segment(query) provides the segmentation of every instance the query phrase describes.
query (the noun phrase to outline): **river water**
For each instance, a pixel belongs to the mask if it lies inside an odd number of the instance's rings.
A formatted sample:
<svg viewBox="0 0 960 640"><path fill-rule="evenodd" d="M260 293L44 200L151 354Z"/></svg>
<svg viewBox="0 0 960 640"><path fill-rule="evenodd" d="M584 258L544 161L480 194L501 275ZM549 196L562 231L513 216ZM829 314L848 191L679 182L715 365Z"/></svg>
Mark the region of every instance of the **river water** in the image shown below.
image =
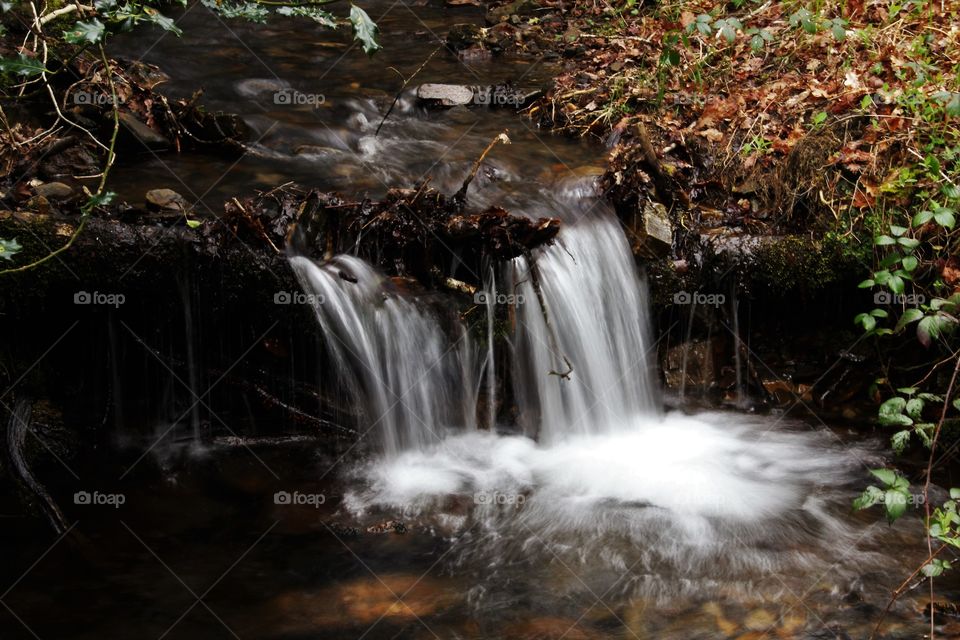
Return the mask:
<svg viewBox="0 0 960 640"><path fill-rule="evenodd" d="M471 206L498 204L520 214L558 216L566 223L558 244L536 255L544 309L539 305L526 260L490 266L485 293L520 295L507 336L518 424L483 424L471 408L494 391L490 353L466 326L455 341L415 299L387 290L376 269L349 255L325 266L297 256L290 261L307 291L322 297L313 331L324 333L349 391L364 410L376 453L360 457L302 440L240 448L227 441L206 442L184 458L163 445L122 485L110 460L91 462L81 476L101 479L100 491L123 493L124 504L70 509L75 530L60 543L20 536L27 554L2 572L12 586L2 597L3 638L517 638L533 640L640 638L865 638L892 590L924 556L919 522L909 517L890 528L873 514L850 514L850 503L885 457L879 442L841 441L837 431L778 416L665 410L657 387L645 284L618 223L590 186L605 153L599 145L549 136L509 111L477 107L427 112L406 92L378 137L373 134L401 81L388 64L408 76L426 59L451 23L481 21L480 11L376 1L364 5L381 27L384 51L371 61L342 34L283 19L262 27L222 21L195 5L181 16L182 40L146 30L117 41L117 52L157 63L171 72L170 92L187 94L202 85L208 105L242 114L254 131L253 152L237 159L152 153L116 171L114 189L133 201L147 188L173 187L213 216L225 197L292 180L371 197L429 176L434 187L453 193L489 140L506 129L513 144L497 147L470 191ZM417 80L541 86L556 69L548 62L503 59L466 64L441 51ZM914 591L893 608L883 638L917 638L925 631L921 594ZM321 97L316 104L275 104L273 94L286 88ZM349 271L356 284L332 274Z"/></svg>

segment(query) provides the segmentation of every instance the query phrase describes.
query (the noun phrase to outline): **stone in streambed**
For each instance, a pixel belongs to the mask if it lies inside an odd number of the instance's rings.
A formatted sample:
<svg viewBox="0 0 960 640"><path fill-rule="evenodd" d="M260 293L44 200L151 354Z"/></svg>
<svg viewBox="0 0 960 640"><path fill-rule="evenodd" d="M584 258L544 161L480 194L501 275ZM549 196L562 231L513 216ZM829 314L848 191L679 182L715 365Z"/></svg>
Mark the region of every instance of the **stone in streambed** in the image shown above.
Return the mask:
<svg viewBox="0 0 960 640"><path fill-rule="evenodd" d="M650 201L643 211L643 235L645 247L650 254L659 256L667 253L672 246L673 236L673 225L666 208L663 204Z"/></svg>
<svg viewBox="0 0 960 640"><path fill-rule="evenodd" d="M50 200L64 200L70 197L74 192L73 188L61 182L51 182L38 185L34 188L36 195L44 197Z"/></svg>
<svg viewBox="0 0 960 640"><path fill-rule="evenodd" d="M162 188L149 190L145 196L147 209L156 212L185 212L189 207L185 199L178 193L170 189Z"/></svg>
<svg viewBox="0 0 960 640"><path fill-rule="evenodd" d="M168 140L162 135L150 127L139 120L136 116L129 112L121 112L118 119L128 133L148 148L163 148L169 145Z"/></svg>
<svg viewBox="0 0 960 640"><path fill-rule="evenodd" d="M472 87L460 85L427 83L419 86L417 92L418 99L429 102L437 103L443 106L461 106L473 103L475 93Z"/></svg>

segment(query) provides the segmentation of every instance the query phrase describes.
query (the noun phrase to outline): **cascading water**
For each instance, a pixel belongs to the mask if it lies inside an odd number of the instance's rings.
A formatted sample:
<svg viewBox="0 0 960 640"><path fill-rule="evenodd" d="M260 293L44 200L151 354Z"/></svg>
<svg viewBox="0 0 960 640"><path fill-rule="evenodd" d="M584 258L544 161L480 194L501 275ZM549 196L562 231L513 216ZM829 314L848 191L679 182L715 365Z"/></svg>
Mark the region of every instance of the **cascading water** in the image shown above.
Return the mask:
<svg viewBox="0 0 960 640"><path fill-rule="evenodd" d="M527 432L536 435L541 443L551 445L571 436L609 432L622 427L638 414L658 415L659 409L650 365L652 352L649 337L646 286L638 276L634 258L622 231L610 217L600 216L566 228L557 245L547 249L535 260L536 275L524 258L515 259L508 270L514 290L519 293L513 337L516 397ZM542 293L542 309L536 289L535 278Z"/></svg>
<svg viewBox="0 0 960 640"><path fill-rule="evenodd" d="M411 301L389 290L389 281L358 257L341 255L321 266L304 257L292 257L291 264L315 309L340 380L364 409L369 420L366 430L378 433L383 450L392 455L404 450L421 449L440 440L444 431L451 427L474 428L477 393L475 358L468 335L462 332L453 345L433 317Z"/></svg>
<svg viewBox="0 0 960 640"><path fill-rule="evenodd" d="M502 266L499 276L490 271L483 291L489 300L510 304L511 376L525 436L497 433L477 424L476 411L482 384L487 388L487 418L494 412L493 350L470 345L465 327L452 340L435 315L389 288L389 281L357 257L340 256L322 266L302 257L291 260L306 290L315 296L317 314L338 368L381 437L385 455L357 466L347 473L343 517L402 517L459 537L453 562L484 569L470 598L479 606L488 606L519 565L534 575L554 557L581 567L578 573L609 581L611 572L631 576L620 587L624 597L664 598L703 593L722 585L730 592L755 593L758 571L799 575L826 568L858 543L858 531L841 517L869 450L831 448L822 434L736 414L662 415L652 368L654 346L649 336L647 295L627 242L609 209L584 214L584 198L574 190L566 192L568 221L555 244L535 254L536 274L524 258ZM487 307L488 342L493 336L494 313Z"/></svg>

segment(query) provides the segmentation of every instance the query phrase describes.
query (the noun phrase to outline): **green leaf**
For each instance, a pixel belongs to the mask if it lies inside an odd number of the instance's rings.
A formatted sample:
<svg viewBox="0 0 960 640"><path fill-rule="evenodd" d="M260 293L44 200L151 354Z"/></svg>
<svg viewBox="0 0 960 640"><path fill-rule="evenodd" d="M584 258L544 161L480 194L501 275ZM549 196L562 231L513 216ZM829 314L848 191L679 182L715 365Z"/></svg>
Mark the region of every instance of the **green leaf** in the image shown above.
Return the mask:
<svg viewBox="0 0 960 640"><path fill-rule="evenodd" d="M47 71L40 60L28 57L22 54L18 54L15 58L8 59L4 58L0 58L0 72L24 76L38 75Z"/></svg>
<svg viewBox="0 0 960 640"><path fill-rule="evenodd" d="M22 248L16 239L8 240L4 239L0 239L0 259L4 259L8 261L12 260L13 256L17 254Z"/></svg>
<svg viewBox="0 0 960 640"><path fill-rule="evenodd" d="M941 565L934 563L926 563L921 569L923 575L930 578L940 576L943 572L943 568Z"/></svg>
<svg viewBox="0 0 960 640"><path fill-rule="evenodd" d="M869 508L881 502L884 497L883 491L873 485L869 485L866 489L859 497L854 500L852 505L854 510L861 510Z"/></svg>
<svg viewBox="0 0 960 640"><path fill-rule="evenodd" d="M186 219L186 224L189 228L194 229L200 227L202 223L200 220L190 219Z"/></svg>
<svg viewBox="0 0 960 640"><path fill-rule="evenodd" d="M902 430L895 433L891 438L891 444L893 449L898 455L902 454L909 442L911 434L911 430Z"/></svg>
<svg viewBox="0 0 960 640"><path fill-rule="evenodd" d="M908 401L905 408L906 414L916 421L921 419L921 415L925 402L918 398L913 398Z"/></svg>
<svg viewBox="0 0 960 640"><path fill-rule="evenodd" d="M377 26L365 11L352 3L349 17L353 27L355 39L361 42L365 53L368 55L372 55L382 47L375 41L379 30Z"/></svg>
<svg viewBox="0 0 960 640"><path fill-rule="evenodd" d="M914 308L908 308L901 316L894 330L898 332L908 325L923 318L924 314L920 309Z"/></svg>
<svg viewBox="0 0 960 640"><path fill-rule="evenodd" d="M858 287L863 289L864 288L870 288L874 286L875 286L876 282L872 279L868 279L859 283Z"/></svg>
<svg viewBox="0 0 960 640"><path fill-rule="evenodd" d="M890 225L889 229L892 235L897 237L902 236L909 230L905 227L896 225Z"/></svg>
<svg viewBox="0 0 960 640"><path fill-rule="evenodd" d="M888 288L894 293L899 295L904 293L905 285L903 278L899 275L894 274L890 278L887 283Z"/></svg>
<svg viewBox="0 0 960 640"><path fill-rule="evenodd" d="M306 17L311 19L325 27L332 28L336 28L336 19L332 14L317 7L305 6L285 6L277 9L275 13L286 16Z"/></svg>
<svg viewBox="0 0 960 640"><path fill-rule="evenodd" d="M924 210L919 212L913 217L912 224L913 227L919 227L928 222L934 218L934 213L928 210Z"/></svg>
<svg viewBox="0 0 960 640"><path fill-rule="evenodd" d="M90 22L77 21L72 30L64 32L64 40L72 44L93 44L102 40L105 34L105 25L96 18L93 18Z"/></svg>
<svg viewBox="0 0 960 640"><path fill-rule="evenodd" d="M917 328L917 336L920 341L925 347L929 347L932 341L938 338L944 333L951 330L956 321L952 317L938 312L934 315L930 315L921 320Z"/></svg>
<svg viewBox="0 0 960 640"><path fill-rule="evenodd" d="M861 313L856 316L854 320L855 324L858 324L862 326L864 330L868 332L875 328L876 324L876 318L869 314L865 313Z"/></svg>
<svg viewBox="0 0 960 640"><path fill-rule="evenodd" d="M896 243L895 239L889 236L885 235L881 235L874 238L874 244L878 246L883 246L892 245Z"/></svg>
<svg viewBox="0 0 960 640"><path fill-rule="evenodd" d="M209 9L228 19L238 18L242 18L252 22L261 23L265 23L270 12L263 6L255 2L247 2L243 1L239 2L227 0L222 1L214 0L201 0L202 4Z"/></svg>
<svg viewBox="0 0 960 640"><path fill-rule="evenodd" d="M948 229L953 229L956 223L955 215L953 210L945 207L937 210L934 214L934 220L940 225Z"/></svg>
<svg viewBox="0 0 960 640"><path fill-rule="evenodd" d="M892 523L901 517L906 511L907 502L906 497L901 491L889 490L884 494L884 503L888 522Z"/></svg>
<svg viewBox="0 0 960 640"><path fill-rule="evenodd" d="M897 478L896 472L890 469L879 468L881 469L873 469L869 472L882 482L886 487L892 486L895 482Z"/></svg>
<svg viewBox="0 0 960 640"><path fill-rule="evenodd" d="M906 271L911 272L917 268L918 264L918 259L914 256L905 256L902 260L903 267Z"/></svg>
<svg viewBox="0 0 960 640"><path fill-rule="evenodd" d="M960 500L960 488L951 488L949 494L952 500Z"/></svg>
<svg viewBox="0 0 960 640"><path fill-rule="evenodd" d="M148 17L148 21L178 36L182 36L182 30L176 25L174 20L166 16L149 6L144 6L144 11Z"/></svg>
<svg viewBox="0 0 960 640"><path fill-rule="evenodd" d="M919 246L920 241L912 238L901 237L897 239L897 243L906 248L912 250Z"/></svg>

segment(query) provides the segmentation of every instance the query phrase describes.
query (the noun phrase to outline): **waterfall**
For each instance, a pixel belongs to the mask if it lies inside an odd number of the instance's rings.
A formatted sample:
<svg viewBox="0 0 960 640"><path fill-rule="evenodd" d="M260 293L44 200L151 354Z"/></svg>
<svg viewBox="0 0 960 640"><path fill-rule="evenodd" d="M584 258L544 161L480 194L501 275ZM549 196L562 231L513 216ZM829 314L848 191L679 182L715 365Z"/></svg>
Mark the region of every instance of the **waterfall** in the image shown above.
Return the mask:
<svg viewBox="0 0 960 640"><path fill-rule="evenodd" d="M346 387L365 412L368 420L362 431L377 434L383 451L390 455L409 449L420 449L441 439L449 428L474 429L478 386L475 353L465 328L459 327L460 335L451 340L434 316L414 302L393 291L389 280L359 258L341 255L322 266L304 257L292 257L291 264L307 295L302 301L313 305L340 383Z"/></svg>
<svg viewBox="0 0 960 640"><path fill-rule="evenodd" d="M548 445L571 436L610 432L622 428L638 415L659 413L650 364L652 346L647 328L647 294L624 234L609 215L570 225L563 231L557 244L538 253L534 260L536 275L523 257L506 264L503 290L498 291L494 269L489 269L485 286L487 343L483 359L478 356L463 325L452 342L436 317L412 300L390 291L389 281L362 259L342 255L321 266L302 256L290 260L320 323L338 374L368 415L367 429L378 433L387 454L435 444L448 429L476 430L476 404L481 383L486 385L488 429L493 426L496 405L494 373L494 302L510 304L513 381L522 425L528 434ZM533 282L537 277L542 305Z"/></svg>
<svg viewBox="0 0 960 640"><path fill-rule="evenodd" d="M650 363L654 360L653 345L649 337L647 289L637 271L631 250L618 224L608 215L566 226L557 244L544 250L535 260L545 311L541 308L534 285L534 275L525 259L517 258L510 266L510 280L518 293L513 337L516 397L527 434L536 434L541 442L551 444L571 436L610 432L621 428L638 414L658 414L658 402Z"/></svg>

